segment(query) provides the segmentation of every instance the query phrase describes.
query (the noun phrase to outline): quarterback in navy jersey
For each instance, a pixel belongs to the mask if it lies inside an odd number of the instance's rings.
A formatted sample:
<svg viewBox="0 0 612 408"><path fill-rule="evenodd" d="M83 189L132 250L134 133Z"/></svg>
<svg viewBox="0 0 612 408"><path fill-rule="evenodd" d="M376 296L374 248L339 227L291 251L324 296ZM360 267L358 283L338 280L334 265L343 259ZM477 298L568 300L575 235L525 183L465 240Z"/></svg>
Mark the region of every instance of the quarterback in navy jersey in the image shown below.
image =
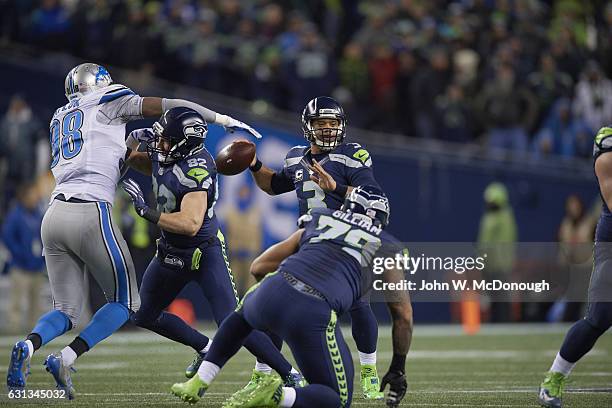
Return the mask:
<svg viewBox="0 0 612 408"><path fill-rule="evenodd" d="M137 213L160 227L162 234L157 244L157 252L145 272L140 290L142 302L140 309L131 317L134 323L173 340L192 347L196 352L196 360L187 368L186 377L193 377L210 346L211 340L188 325L178 317L164 311L190 281L194 281L199 285L211 306L214 318L219 325L239 304L226 250L226 244L214 213L214 208L218 195L217 173L214 160L203 144L207 133L207 123L197 112L188 108L173 108L163 114L159 121L154 124L152 130L140 131L139 139L145 139L144 133L150 135L147 147L152 166L153 188L158 205L154 208L147 206L139 185L129 178L123 186L133 200ZM255 332L245 341L245 347L276 370L290 385L300 381L299 375L291 372L292 368L265 333Z"/></svg>
<svg viewBox="0 0 612 408"><path fill-rule="evenodd" d="M321 208L313 209L300 218L297 231L284 241L269 248L252 263L251 270L274 271L247 292L237 310L224 321L214 338L211 348L196 376L187 382L173 385L172 392L186 401L196 402L203 396L226 362L239 350L241 342L254 330L262 330L279 335L286 341L309 385L301 388L283 386L280 379L270 376L263 379L255 390L243 398L240 406L249 407L346 408L351 405L353 382L353 367L351 355L337 321L337 316L347 312L361 295L362 265L370 264L372 257L401 250L401 245L390 235L382 231L387 223L389 212L388 200L376 186L360 186L353 190L340 210ZM386 406L397 407L406 393L405 360L411 343L413 319L408 292L398 291L387 302L393 321L393 359L388 372L383 378L379 391L390 385ZM392 270L381 275L386 282L399 282L403 277L402 271Z"/></svg>
<svg viewBox="0 0 612 408"><path fill-rule="evenodd" d="M315 98L308 103L302 113L302 128L305 138L309 142L309 146L295 146L287 153L283 168L279 171L275 171L265 166L255 157L251 165L251 171L258 187L269 194L276 195L295 190L298 198L300 217L309 210L315 208L339 209L343 203L346 196L355 186L366 185L379 187L373 175L372 160L367 150L357 143L345 143L346 131L346 116L340 104L332 98L323 96ZM376 319L368 302L364 300L357 300L350 311L352 323L352 334L359 352L361 367L361 382L364 399L383 399L383 394L378 391L379 380L376 368L376 351L378 336L378 328ZM254 277L258 280L263 279L262 275ZM275 338L275 344L281 343Z"/></svg>

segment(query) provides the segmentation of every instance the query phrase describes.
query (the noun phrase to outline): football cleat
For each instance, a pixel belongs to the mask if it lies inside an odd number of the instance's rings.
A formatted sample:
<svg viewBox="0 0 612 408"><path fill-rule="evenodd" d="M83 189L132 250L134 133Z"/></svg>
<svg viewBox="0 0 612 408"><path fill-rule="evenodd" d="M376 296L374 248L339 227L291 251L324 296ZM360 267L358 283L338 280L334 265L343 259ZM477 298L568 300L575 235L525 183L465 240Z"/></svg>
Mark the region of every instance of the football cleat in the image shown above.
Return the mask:
<svg viewBox="0 0 612 408"><path fill-rule="evenodd" d="M64 390L66 393L66 397L71 400L74 399L75 391L73 387L71 376L71 372L77 372L72 366L68 367L64 365L61 354L59 352L48 356L44 362L44 366L46 367L46 371L51 374L56 382L57 389Z"/></svg>
<svg viewBox="0 0 612 408"><path fill-rule="evenodd" d="M175 383L171 388L171 392L182 400L191 404L197 403L202 397L206 391L208 389L209 385L202 381L199 376L196 375L186 382L180 383Z"/></svg>
<svg viewBox="0 0 612 408"><path fill-rule="evenodd" d="M376 366L369 364L365 364L361 366L361 381L363 396L365 399L372 400L380 400L384 399L384 393L380 391L380 381L377 372Z"/></svg>
<svg viewBox="0 0 612 408"><path fill-rule="evenodd" d="M205 358L206 354L207 353L196 352L193 360L186 369L185 374L186 378L190 378L194 377Z"/></svg>
<svg viewBox="0 0 612 408"><path fill-rule="evenodd" d="M548 372L548 373L544 380L540 386L538 398L540 405L544 407L558 408L562 408L562 396L563 390L567 381L567 377L561 373L557 372Z"/></svg>
<svg viewBox="0 0 612 408"><path fill-rule="evenodd" d="M239 405L235 405L227 408L239 407L244 408L266 407L271 408L275 408L279 407L282 400L283 392L283 383L279 376L269 375L260 380L256 387L248 396L245 400L241 401Z"/></svg>
<svg viewBox="0 0 612 408"><path fill-rule="evenodd" d="M20 388L25 388L27 378L30 373L30 359L29 350L25 341L19 341L14 346L12 350L7 376L7 386L9 389Z"/></svg>
<svg viewBox="0 0 612 408"><path fill-rule="evenodd" d="M222 408L229 408L238 406L242 403L249 398L250 394L254 391L259 383L265 378L273 376L273 374L264 373L254 369L250 380L244 387L236 392L228 399L223 404Z"/></svg>
<svg viewBox="0 0 612 408"><path fill-rule="evenodd" d="M305 379L301 373L293 372L291 372L287 377L283 378L283 386L288 387L297 388L301 388L307 385L307 383Z"/></svg>

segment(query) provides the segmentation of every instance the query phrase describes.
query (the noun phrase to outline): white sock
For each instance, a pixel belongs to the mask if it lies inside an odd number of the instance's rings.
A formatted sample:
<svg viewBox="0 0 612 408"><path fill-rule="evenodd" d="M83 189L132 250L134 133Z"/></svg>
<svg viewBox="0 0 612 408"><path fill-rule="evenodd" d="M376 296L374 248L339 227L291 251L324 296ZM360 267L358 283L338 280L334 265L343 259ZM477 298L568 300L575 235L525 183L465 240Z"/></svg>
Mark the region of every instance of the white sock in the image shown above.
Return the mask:
<svg viewBox="0 0 612 408"><path fill-rule="evenodd" d="M290 408L294 405L296 398L296 391L294 388L288 387L283 387L283 392L282 399L279 405L280 408Z"/></svg>
<svg viewBox="0 0 612 408"><path fill-rule="evenodd" d="M212 341L210 338L207 344L200 352L201 353L207 353L209 350L211 346L212 342Z"/></svg>
<svg viewBox="0 0 612 408"><path fill-rule="evenodd" d="M299 374L299 370L298 372L295 368L292 367L290 372L294 374Z"/></svg>
<svg viewBox="0 0 612 408"><path fill-rule="evenodd" d="M220 367L208 361L203 361L198 371L198 375L203 382L209 385L211 384L220 371Z"/></svg>
<svg viewBox="0 0 612 408"><path fill-rule="evenodd" d="M255 365L255 370L262 373L267 374L271 374L272 372L272 368L268 365L257 361Z"/></svg>
<svg viewBox="0 0 612 408"><path fill-rule="evenodd" d="M566 376L570 374L576 363L571 363L567 361L561 357L560 353L557 353L557 354L553 363L551 367L550 371L554 372L558 372Z"/></svg>
<svg viewBox="0 0 612 408"><path fill-rule="evenodd" d="M28 348L29 354L30 359L33 355L34 353L34 348L33 343L29 340L25 340L25 342Z"/></svg>
<svg viewBox="0 0 612 408"><path fill-rule="evenodd" d="M365 353L359 352L359 356L360 364L363 365L367 365L365 364L372 365L376 365L377 358L377 354L375 350L373 353Z"/></svg>
<svg viewBox="0 0 612 408"><path fill-rule="evenodd" d="M65 348L61 350L61 353L63 364L68 367L73 365L76 359L77 359L77 355L71 347L67 346Z"/></svg>

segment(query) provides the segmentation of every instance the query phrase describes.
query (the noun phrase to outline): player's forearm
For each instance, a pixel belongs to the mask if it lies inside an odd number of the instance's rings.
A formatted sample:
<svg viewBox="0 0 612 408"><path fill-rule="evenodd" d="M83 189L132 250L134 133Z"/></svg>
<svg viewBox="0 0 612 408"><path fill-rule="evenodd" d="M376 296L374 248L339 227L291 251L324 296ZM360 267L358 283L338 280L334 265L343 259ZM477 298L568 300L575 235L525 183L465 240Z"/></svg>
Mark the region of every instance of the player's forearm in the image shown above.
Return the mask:
<svg viewBox="0 0 612 408"><path fill-rule="evenodd" d="M199 219L195 217L187 215L181 212L174 213L162 213L157 224L162 230L173 233L192 237L195 236L202 226L203 218Z"/></svg>
<svg viewBox="0 0 612 408"><path fill-rule="evenodd" d="M271 195L276 195L272 189L271 184L272 177L275 172L271 169L263 165L259 170L255 172L251 171L251 173L258 187L263 191Z"/></svg>
<svg viewBox="0 0 612 408"><path fill-rule="evenodd" d="M394 304L403 310L399 311L395 308L390 308L393 320L392 330L393 354L403 356L407 355L411 344L413 328L412 310L410 306Z"/></svg>
<svg viewBox="0 0 612 408"><path fill-rule="evenodd" d="M129 166L137 171L146 175L151 175L152 171L152 164L150 158L146 152L140 152L132 151L129 156L126 162Z"/></svg>

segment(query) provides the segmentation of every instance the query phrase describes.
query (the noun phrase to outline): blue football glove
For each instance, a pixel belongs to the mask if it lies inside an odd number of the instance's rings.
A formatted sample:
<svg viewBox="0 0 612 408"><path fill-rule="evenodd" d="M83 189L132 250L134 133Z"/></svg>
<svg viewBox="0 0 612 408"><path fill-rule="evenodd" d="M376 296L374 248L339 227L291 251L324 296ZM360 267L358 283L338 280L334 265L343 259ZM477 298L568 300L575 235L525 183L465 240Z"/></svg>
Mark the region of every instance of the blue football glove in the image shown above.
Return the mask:
<svg viewBox="0 0 612 408"><path fill-rule="evenodd" d="M224 127L227 129L231 131L238 130L246 131L246 132L259 139L263 136L257 131L253 128L247 124L243 122L230 117L229 118L229 123Z"/></svg>
<svg viewBox="0 0 612 408"><path fill-rule="evenodd" d="M144 199L144 195L139 185L132 179L129 178L122 182L122 188L130 195L135 209L138 215L156 224L159 220L160 216L160 212L149 207Z"/></svg>

